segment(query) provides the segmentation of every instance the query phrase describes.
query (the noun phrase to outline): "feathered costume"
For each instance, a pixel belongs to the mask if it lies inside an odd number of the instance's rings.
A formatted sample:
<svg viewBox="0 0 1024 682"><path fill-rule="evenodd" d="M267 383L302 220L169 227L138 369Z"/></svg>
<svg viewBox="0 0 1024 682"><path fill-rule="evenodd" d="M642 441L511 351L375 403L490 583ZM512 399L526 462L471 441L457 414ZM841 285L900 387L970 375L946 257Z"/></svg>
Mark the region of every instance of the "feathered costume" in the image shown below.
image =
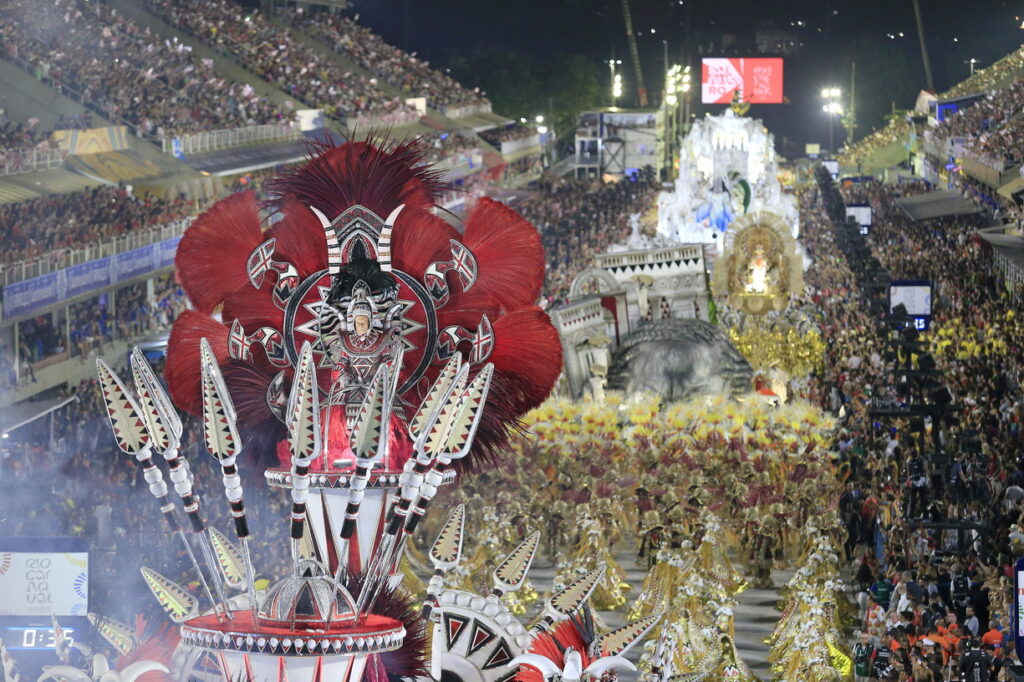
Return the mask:
<svg viewBox="0 0 1024 682"><path fill-rule="evenodd" d="M437 173L424 164L418 143L386 144L373 140L336 145L317 144L313 158L269 183L274 222L264 226L255 194L243 191L220 201L195 221L181 240L176 258L179 280L196 308L179 316L170 335L166 375L170 391L179 408L201 414L199 340L208 338L235 404L244 438L262 440L261 455L284 437L281 415L302 344L310 341L318 363L317 379L323 396L324 456L312 465L313 471L349 466L352 458L346 428L379 364L401 364L386 470L399 471L412 450L405 423L448 358L460 351L475 370L489 362L495 366L490 395L474 444L475 461L502 445L518 417L546 398L561 370L561 351L558 335L545 313L536 307L544 272L543 250L537 229L507 206L484 197L470 211L462 234L432 212L442 184Z"/></svg>

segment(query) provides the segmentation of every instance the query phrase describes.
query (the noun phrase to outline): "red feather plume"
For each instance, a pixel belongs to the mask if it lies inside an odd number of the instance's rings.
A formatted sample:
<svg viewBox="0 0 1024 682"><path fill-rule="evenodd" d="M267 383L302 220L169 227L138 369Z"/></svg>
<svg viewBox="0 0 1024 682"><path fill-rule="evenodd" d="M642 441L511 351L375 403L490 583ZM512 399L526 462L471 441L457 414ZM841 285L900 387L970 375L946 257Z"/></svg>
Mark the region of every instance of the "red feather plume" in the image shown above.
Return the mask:
<svg viewBox="0 0 1024 682"><path fill-rule="evenodd" d="M589 653L589 644L580 629L579 621L575 618L559 623L551 633L545 632L536 636L530 646L529 652L543 656L553 661L561 669L565 666L565 651L570 647L580 653L583 667L588 666L593 660ZM543 674L534 667L527 665L520 665L515 678L517 682L546 682Z"/></svg>
<svg viewBox="0 0 1024 682"><path fill-rule="evenodd" d="M156 622L140 614L136 617L135 634L140 642L132 651L119 657L116 663L115 669L122 670L131 664L143 661L155 661L163 664L172 672L168 674L155 671L142 674L136 682L168 682L174 679L173 655L180 641L179 628L173 623L164 619Z"/></svg>
<svg viewBox="0 0 1024 682"><path fill-rule="evenodd" d="M308 207L292 200L284 203L282 211L283 219L272 226L267 236L277 238L275 249L275 259L289 262L297 268L300 278L303 279L327 267L327 248L324 230L318 218Z"/></svg>
<svg viewBox="0 0 1024 682"><path fill-rule="evenodd" d="M546 314L538 308L530 307L497 318L493 324L495 347L489 359L494 365L495 369L488 398L474 441L470 456L455 463L463 471L479 471L495 461L497 454L507 443L510 433L520 429L519 417L544 401L551 391L561 372L562 351L557 331L551 324Z"/></svg>
<svg viewBox="0 0 1024 682"><path fill-rule="evenodd" d="M472 305L471 300L481 296L493 299L506 311L535 304L539 298L545 272L544 253L540 235L531 223L504 204L488 198L483 198L478 201L467 219L462 241L474 255L481 266L479 278L470 291L460 296L460 305Z"/></svg>
<svg viewBox="0 0 1024 682"><path fill-rule="evenodd" d="M433 262L451 260L450 240L460 238L458 231L444 220L425 209L406 207L397 218L392 237L392 250L394 267L421 280L423 274Z"/></svg>
<svg viewBox="0 0 1024 682"><path fill-rule="evenodd" d="M243 286L249 286L246 264L251 252L264 241L254 192L247 191L234 194L220 201L196 219L186 231L179 244L175 259L179 280L194 305L202 312L210 313L231 293Z"/></svg>
<svg viewBox="0 0 1024 682"><path fill-rule="evenodd" d="M265 281L262 289L258 291L251 288L233 293L224 300L223 307L221 311L221 318L228 327L237 319L241 322L246 332L252 334L258 327L269 326L279 329L283 329L284 311L275 305L272 299L271 290L272 286Z"/></svg>
<svg viewBox="0 0 1024 682"><path fill-rule="evenodd" d="M299 165L270 181L269 190L275 197L269 204L277 210L284 210L290 201L297 201L303 205L315 207L332 219L353 205L362 205L384 218L402 203L410 207L428 207L434 204L435 198L446 186L439 171L433 170L423 162L424 148L416 139L397 144L372 138L365 142L350 142L337 146L330 140L312 144L311 152L317 154L304 164Z"/></svg>
<svg viewBox="0 0 1024 682"><path fill-rule="evenodd" d="M221 323L201 313L191 310L185 310L177 319L172 328L168 343L165 376L170 394L176 405L180 408L194 415L200 415L202 410L200 353L199 345L202 338L207 338L218 363L223 366L229 359L228 346L228 328Z"/></svg>
<svg viewBox="0 0 1024 682"><path fill-rule="evenodd" d="M558 333L548 317L539 307L521 309L500 317L493 321L495 344L489 361L494 364L495 370L507 378L508 399L512 400L511 409L519 416L542 403L551 392L561 372L562 362L562 349Z"/></svg>

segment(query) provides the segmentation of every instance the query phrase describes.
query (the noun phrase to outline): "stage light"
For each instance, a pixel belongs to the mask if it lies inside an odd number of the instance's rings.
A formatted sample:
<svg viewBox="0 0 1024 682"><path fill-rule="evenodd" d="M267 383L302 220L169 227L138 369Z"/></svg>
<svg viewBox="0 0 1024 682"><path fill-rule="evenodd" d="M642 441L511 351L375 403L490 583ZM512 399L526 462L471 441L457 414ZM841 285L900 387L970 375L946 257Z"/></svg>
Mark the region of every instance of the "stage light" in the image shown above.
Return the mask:
<svg viewBox="0 0 1024 682"><path fill-rule="evenodd" d="M543 115L537 115L535 118L535 122L539 124L542 124L545 120Z"/></svg>
<svg viewBox="0 0 1024 682"><path fill-rule="evenodd" d="M4 439L8 439L10 434L6 432L5 431L2 435L3 440Z"/></svg>
<svg viewBox="0 0 1024 682"><path fill-rule="evenodd" d="M542 134L547 134L549 128L545 125L539 125L537 129L538 133L544 135Z"/></svg>

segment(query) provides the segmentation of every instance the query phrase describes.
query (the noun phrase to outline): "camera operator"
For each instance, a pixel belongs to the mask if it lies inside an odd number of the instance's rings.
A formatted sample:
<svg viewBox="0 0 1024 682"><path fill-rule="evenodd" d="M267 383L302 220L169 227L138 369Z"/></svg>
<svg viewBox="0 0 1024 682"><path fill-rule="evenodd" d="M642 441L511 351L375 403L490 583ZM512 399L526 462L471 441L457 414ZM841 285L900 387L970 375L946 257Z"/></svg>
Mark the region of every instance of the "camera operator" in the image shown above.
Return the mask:
<svg viewBox="0 0 1024 682"><path fill-rule="evenodd" d="M872 657L872 678L878 680L896 680L899 675L895 666L896 662L891 646L891 637L887 634L883 634L880 638L880 645L875 651Z"/></svg>
<svg viewBox="0 0 1024 682"><path fill-rule="evenodd" d="M913 518L922 517L927 503L927 496L928 476L926 464L924 458L915 451L913 456L907 463L907 484L909 493L907 505L907 518Z"/></svg>
<svg viewBox="0 0 1024 682"><path fill-rule="evenodd" d="M951 600L959 620L963 620L966 616L966 609L970 605L971 587L971 580L966 570L959 561L955 561L951 571L950 592Z"/></svg>

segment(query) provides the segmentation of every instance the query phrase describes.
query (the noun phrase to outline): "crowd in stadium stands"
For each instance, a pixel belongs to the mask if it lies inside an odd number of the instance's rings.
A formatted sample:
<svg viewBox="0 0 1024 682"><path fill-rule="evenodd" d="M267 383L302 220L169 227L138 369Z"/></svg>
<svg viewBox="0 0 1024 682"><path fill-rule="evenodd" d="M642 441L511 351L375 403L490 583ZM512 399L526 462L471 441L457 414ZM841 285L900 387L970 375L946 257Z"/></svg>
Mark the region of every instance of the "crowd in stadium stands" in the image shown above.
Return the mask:
<svg viewBox="0 0 1024 682"><path fill-rule="evenodd" d="M0 40L10 56L31 64L37 77L59 89L68 86L93 103L108 117L129 122L141 134L158 137L259 124L275 123L292 118L292 113L279 110L273 103L257 95L250 85L234 82L216 73L211 62L194 55L192 48L175 40L165 40L101 3L67 0L39 3L28 0L1 0L0 5Z"/></svg>
<svg viewBox="0 0 1024 682"><path fill-rule="evenodd" d="M852 145L844 147L838 155L840 162L843 166L852 167L858 166L880 149L908 135L912 129L910 123L903 119L893 118L885 126L869 134Z"/></svg>
<svg viewBox="0 0 1024 682"><path fill-rule="evenodd" d="M189 215L194 211L193 203L185 200L168 200L152 198L139 199L128 194L122 187L98 187L68 194L51 195L17 203L0 205L0 241L3 245L0 269L7 265L65 249L72 249L112 239L144 228L158 226Z"/></svg>
<svg viewBox="0 0 1024 682"><path fill-rule="evenodd" d="M432 164L463 155L479 148L479 141L471 135L463 135L456 133L444 131L432 131L419 136L426 150L425 160Z"/></svg>
<svg viewBox="0 0 1024 682"><path fill-rule="evenodd" d="M61 130L87 129L93 127L92 115L86 114L67 116L62 114L51 128L40 126L38 119L33 118L24 123L16 121L9 117L5 110L0 109L0 154L5 150L22 150L48 144L52 131Z"/></svg>
<svg viewBox="0 0 1024 682"><path fill-rule="evenodd" d="M432 68L428 62L386 43L380 36L358 23L358 15L353 18L340 14L324 12L311 13L300 8L293 11L285 10L282 16L293 24L343 55L352 58L362 67L399 89L405 97L426 97L428 107L444 111L467 106L488 104L486 98L476 89L465 88L444 72Z"/></svg>
<svg viewBox="0 0 1024 682"><path fill-rule="evenodd" d="M505 169L504 174L505 181L510 184L518 184L523 179L530 179L543 170L543 161L541 155L530 155L518 159L508 164Z"/></svg>
<svg viewBox="0 0 1024 682"><path fill-rule="evenodd" d="M1024 106L1024 79L1018 79L1011 84L960 110L947 118L932 133L942 138L951 137L964 138L966 148L978 155L1015 165L1024 160L1024 144L1020 141L1024 135L1024 119L1019 115Z"/></svg>
<svg viewBox="0 0 1024 682"><path fill-rule="evenodd" d="M593 255L604 252L612 244L624 242L630 234L630 216L650 208L659 185L650 169L646 169L637 181L624 181L610 184L564 179L541 179L537 192L514 205L541 233L548 263L544 291L545 304L549 305L566 301L572 281L579 272L593 264Z"/></svg>
<svg viewBox="0 0 1024 682"><path fill-rule="evenodd" d="M0 172L30 168L37 156L37 152L49 152L52 147L50 138L52 131L39 125L39 120L34 117L23 123L10 118L4 110L0 110ZM61 115L53 127L52 130L78 129L92 127L92 117L85 114L70 117Z"/></svg>
<svg viewBox="0 0 1024 682"><path fill-rule="evenodd" d="M8 117L6 111L0 110L0 150L20 150L32 148L48 140L50 132L36 126L32 122L22 123L15 121Z"/></svg>
<svg viewBox="0 0 1024 682"><path fill-rule="evenodd" d="M499 149L502 142L519 140L528 138L537 135L538 131L535 127L522 125L516 125L490 129L479 133L482 138Z"/></svg>
<svg viewBox="0 0 1024 682"><path fill-rule="evenodd" d="M971 232L980 219L949 218L912 222L892 204L896 195L924 191L924 186L909 184L895 187L870 184L844 189L848 201L869 200L875 208L868 246L895 278L932 278L934 319L928 346L960 409L953 419L930 425L941 432L938 452L906 419L879 423L868 409L898 397L886 329L864 307L856 272L840 249L817 188L802 191L802 241L815 262L806 277L808 293L821 312L827 351L826 372L818 388L824 406L844 416L838 446L849 485L839 505L850 536L846 545L860 596L864 649L873 659L867 670L890 659L894 672L874 671L872 679L935 680L931 675L958 660L966 637L979 638L1002 667L1012 655L1012 562L1024 546L1024 460L1019 456L1024 442L1024 402L1020 388L1024 373L1024 326L1020 316L1022 293L1010 294L992 270L985 251ZM956 529L923 528L920 521L976 524L963 530L962 550Z"/></svg>
<svg viewBox="0 0 1024 682"><path fill-rule="evenodd" d="M286 28L278 26L258 11L247 9L228 0L149 0L150 7L170 23L189 32L208 45L236 59L244 67L276 85L308 106L323 109L329 114L343 117L371 114L380 125L418 119L416 112L407 107L400 98L385 93L374 79L344 68L292 36Z"/></svg>
<svg viewBox="0 0 1024 682"><path fill-rule="evenodd" d="M11 359L6 372L0 376L0 388L8 388L36 380L36 370L48 360L65 357L77 357L84 362L96 353L102 353L106 345L116 340L135 340L169 329L173 321L186 307L186 298L170 274L153 279L153 295L149 296L145 282L135 283L115 290L113 302L107 293L71 305L67 319L55 313L46 313L18 323L18 376L15 372L12 349L4 347L2 355Z"/></svg>
<svg viewBox="0 0 1024 682"><path fill-rule="evenodd" d="M976 69L972 75L941 95L941 99L947 99L987 92L1005 83L1008 79L1024 75L1024 47L1016 50L988 67Z"/></svg>

